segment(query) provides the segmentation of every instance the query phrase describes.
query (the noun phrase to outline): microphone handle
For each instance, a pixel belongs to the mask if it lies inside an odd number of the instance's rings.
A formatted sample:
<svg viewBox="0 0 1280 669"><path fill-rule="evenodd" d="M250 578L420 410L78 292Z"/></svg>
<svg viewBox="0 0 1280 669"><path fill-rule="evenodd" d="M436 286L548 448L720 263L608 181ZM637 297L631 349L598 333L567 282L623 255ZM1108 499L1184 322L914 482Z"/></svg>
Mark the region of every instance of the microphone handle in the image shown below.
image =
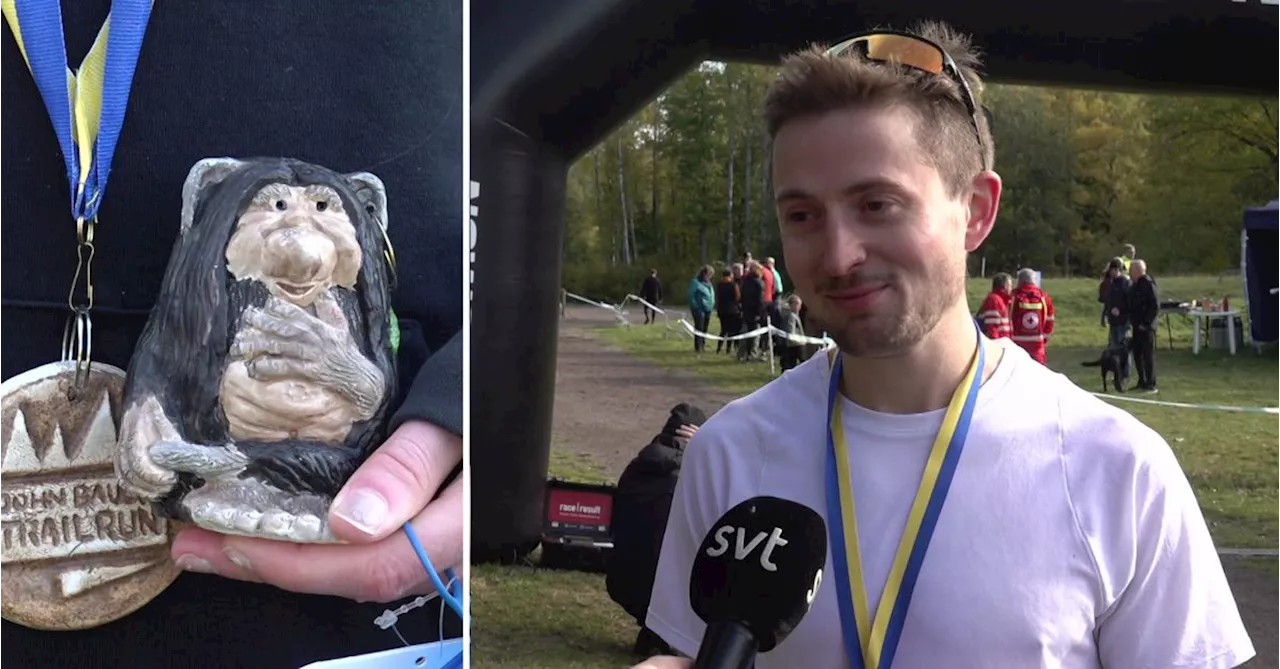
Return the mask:
<svg viewBox="0 0 1280 669"><path fill-rule="evenodd" d="M734 621L718 621L708 625L692 669L754 669L754 662L758 647L754 634L744 625Z"/></svg>

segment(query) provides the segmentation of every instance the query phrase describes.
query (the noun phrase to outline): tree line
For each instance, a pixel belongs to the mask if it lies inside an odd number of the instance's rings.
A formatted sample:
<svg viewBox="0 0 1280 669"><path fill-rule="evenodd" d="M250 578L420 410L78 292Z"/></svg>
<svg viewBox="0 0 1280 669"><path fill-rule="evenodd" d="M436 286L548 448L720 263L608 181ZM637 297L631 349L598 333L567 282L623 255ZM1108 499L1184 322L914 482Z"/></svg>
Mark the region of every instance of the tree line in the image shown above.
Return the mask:
<svg viewBox="0 0 1280 669"><path fill-rule="evenodd" d="M1133 243L1160 273L1218 272L1238 267L1242 210L1277 198L1277 104L1275 99L1136 94L989 84L982 102L991 111L997 169L1006 184L998 222L987 242L970 257L974 275L984 263L988 273L1030 266L1056 276L1098 275L1123 242ZM564 282L567 288L614 300L635 289L647 268L658 268L669 286L683 285L701 264L737 260L745 250L783 262L768 180L767 139L759 113L765 91L777 69L751 64L706 62L692 70L572 165L567 186Z"/></svg>

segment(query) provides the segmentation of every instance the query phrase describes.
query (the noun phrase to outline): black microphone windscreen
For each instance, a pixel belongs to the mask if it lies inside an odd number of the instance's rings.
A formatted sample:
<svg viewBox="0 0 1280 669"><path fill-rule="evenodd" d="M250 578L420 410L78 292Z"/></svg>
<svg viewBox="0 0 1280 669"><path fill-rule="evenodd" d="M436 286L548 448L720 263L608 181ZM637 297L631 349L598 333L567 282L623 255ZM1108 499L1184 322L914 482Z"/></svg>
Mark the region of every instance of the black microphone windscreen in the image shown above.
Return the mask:
<svg viewBox="0 0 1280 669"><path fill-rule="evenodd" d="M806 614L817 593L826 559L827 537L825 522L813 509L792 501L762 496L743 501L723 515L703 541L694 562L690 584L690 599L693 610L707 624L726 621L740 622L753 632L759 644L758 652L767 652L786 638Z"/></svg>

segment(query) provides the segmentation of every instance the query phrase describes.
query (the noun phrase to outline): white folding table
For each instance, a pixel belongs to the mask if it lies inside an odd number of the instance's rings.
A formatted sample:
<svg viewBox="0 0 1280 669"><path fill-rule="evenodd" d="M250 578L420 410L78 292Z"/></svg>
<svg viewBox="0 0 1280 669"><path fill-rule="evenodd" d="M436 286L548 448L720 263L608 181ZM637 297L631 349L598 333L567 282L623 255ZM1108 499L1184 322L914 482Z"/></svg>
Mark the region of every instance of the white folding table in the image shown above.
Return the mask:
<svg viewBox="0 0 1280 669"><path fill-rule="evenodd" d="M1192 353L1198 355L1201 344L1202 319L1211 325L1212 321L1217 318L1226 318L1226 324L1229 352L1234 356L1237 352L1234 321L1240 312L1234 310L1218 311L1207 311L1195 309L1187 310L1186 315L1193 318L1193 336Z"/></svg>

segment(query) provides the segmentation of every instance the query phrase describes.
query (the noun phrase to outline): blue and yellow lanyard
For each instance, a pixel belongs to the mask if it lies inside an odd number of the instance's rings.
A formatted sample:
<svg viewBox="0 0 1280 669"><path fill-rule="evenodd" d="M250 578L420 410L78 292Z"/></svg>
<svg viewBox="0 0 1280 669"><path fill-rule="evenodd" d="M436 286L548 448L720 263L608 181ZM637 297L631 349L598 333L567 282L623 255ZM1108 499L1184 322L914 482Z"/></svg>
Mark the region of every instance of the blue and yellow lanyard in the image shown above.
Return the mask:
<svg viewBox="0 0 1280 669"><path fill-rule="evenodd" d="M917 578L965 444L983 375L985 356L980 330L979 344L965 377L953 395L928 459L874 618L870 616L860 553L855 506L850 475L849 449L845 438L838 396L843 362L838 352L833 352L828 403L828 454L827 499L832 552L843 639L852 669L889 669L893 661Z"/></svg>
<svg viewBox="0 0 1280 669"><path fill-rule="evenodd" d="M152 0L113 0L109 15L76 73L68 67L59 0L0 0L0 7L45 103L62 151L69 181L73 217L79 228L96 218L108 180L112 159L124 120L135 69L152 7Z"/></svg>

